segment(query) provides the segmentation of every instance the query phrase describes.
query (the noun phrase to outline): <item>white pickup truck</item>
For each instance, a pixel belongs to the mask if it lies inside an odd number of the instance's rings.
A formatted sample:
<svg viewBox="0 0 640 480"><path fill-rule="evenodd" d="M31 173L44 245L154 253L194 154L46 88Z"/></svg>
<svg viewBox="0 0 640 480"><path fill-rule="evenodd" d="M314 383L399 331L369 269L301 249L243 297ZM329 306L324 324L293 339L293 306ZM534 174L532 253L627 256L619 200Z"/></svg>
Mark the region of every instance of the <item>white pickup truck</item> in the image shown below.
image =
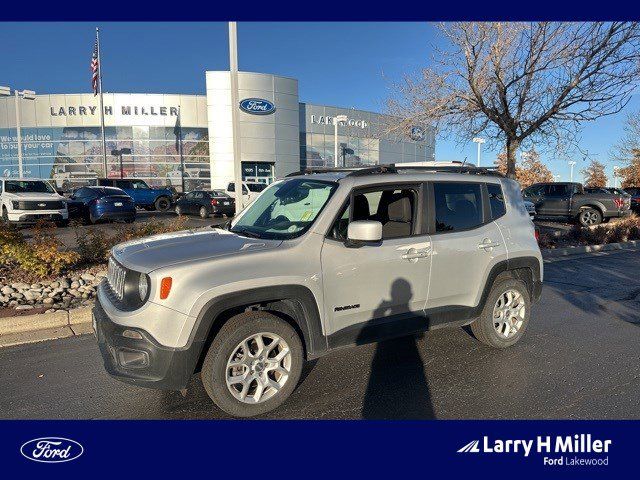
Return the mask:
<svg viewBox="0 0 640 480"><path fill-rule="evenodd" d="M57 193L48 180L28 179L1 178L0 183L0 197L2 221L7 222L26 224L33 223L41 219L51 220L61 225L66 225L68 221L68 212L65 198Z"/></svg>

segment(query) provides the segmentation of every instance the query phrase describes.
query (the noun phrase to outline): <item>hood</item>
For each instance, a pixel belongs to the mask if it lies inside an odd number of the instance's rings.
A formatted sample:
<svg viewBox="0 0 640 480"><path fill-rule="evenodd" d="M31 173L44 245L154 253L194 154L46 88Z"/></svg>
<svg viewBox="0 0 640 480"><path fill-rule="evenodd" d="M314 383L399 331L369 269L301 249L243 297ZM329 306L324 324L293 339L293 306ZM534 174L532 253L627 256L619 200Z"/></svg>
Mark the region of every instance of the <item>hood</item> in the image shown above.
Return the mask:
<svg viewBox="0 0 640 480"><path fill-rule="evenodd" d="M206 228L157 235L116 245L111 252L117 260L127 267L140 272L148 273L159 268L191 261L209 259L222 256L240 254L251 251L271 249L278 247L282 242L281 240L268 240L247 238L221 229Z"/></svg>
<svg viewBox="0 0 640 480"><path fill-rule="evenodd" d="M35 201L40 200L45 200L49 201L54 200L65 200L65 197L60 196L56 193L49 193L27 192L20 192L16 193L8 192L4 192L3 195L4 197L19 200L31 200Z"/></svg>

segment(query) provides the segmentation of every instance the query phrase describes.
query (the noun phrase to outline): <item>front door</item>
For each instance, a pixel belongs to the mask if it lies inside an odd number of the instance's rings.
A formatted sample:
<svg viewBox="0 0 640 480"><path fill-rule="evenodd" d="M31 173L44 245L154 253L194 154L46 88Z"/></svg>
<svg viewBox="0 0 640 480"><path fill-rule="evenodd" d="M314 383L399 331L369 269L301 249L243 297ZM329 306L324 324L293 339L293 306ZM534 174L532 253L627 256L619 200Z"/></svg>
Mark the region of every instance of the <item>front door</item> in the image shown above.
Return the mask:
<svg viewBox="0 0 640 480"><path fill-rule="evenodd" d="M568 215L569 213L570 198L571 198L569 185L563 184L547 184L544 189L544 199L542 203L540 214L542 215L559 216Z"/></svg>
<svg viewBox="0 0 640 480"><path fill-rule="evenodd" d="M321 255L325 301L325 315L330 348L354 343L359 344L423 329L425 325L424 308L427 296L430 265L430 236L422 232L423 225L417 212L422 203L419 186L412 185L402 186L395 185L391 188L353 192L349 203L325 240ZM357 220L379 220L383 226L383 238L380 244L349 248L345 242L349 222Z"/></svg>

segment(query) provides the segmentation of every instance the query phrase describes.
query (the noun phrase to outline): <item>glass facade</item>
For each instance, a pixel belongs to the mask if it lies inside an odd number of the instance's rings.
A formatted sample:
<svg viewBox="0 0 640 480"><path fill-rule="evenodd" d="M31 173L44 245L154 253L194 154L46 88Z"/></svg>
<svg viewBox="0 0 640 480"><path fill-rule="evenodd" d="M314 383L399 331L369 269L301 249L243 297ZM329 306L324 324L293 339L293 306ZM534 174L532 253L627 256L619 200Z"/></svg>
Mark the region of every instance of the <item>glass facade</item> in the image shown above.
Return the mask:
<svg viewBox="0 0 640 480"><path fill-rule="evenodd" d="M209 150L207 128L177 128L135 125L131 126L105 127L107 155L107 171L105 175L103 164L101 133L100 127L73 127L21 128L23 161L23 177L53 178L59 188L64 188L91 179L105 176L115 178L120 176L140 178L155 186L170 185L181 187L181 171L187 181L209 182ZM0 171L3 176L18 176L17 135L15 127L0 129ZM120 156L112 155L113 150L126 149L131 152Z"/></svg>
<svg viewBox="0 0 640 480"><path fill-rule="evenodd" d="M302 168L318 168L333 167L335 163L335 126L332 119L339 115L347 115L348 121L338 123L338 166L350 167L392 163L425 162L434 160L434 130L427 127L415 128L415 139L388 133L394 118L376 113L352 109L345 109L301 103L299 116L300 126L300 155Z"/></svg>

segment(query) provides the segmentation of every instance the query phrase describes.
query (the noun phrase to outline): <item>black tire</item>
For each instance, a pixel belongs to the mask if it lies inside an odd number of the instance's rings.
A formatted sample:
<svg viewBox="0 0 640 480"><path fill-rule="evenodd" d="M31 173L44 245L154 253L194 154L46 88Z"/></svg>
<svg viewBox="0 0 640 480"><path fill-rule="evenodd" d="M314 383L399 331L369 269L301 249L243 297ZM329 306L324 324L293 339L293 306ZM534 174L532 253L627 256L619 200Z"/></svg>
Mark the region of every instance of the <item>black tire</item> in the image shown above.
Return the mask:
<svg viewBox="0 0 640 480"><path fill-rule="evenodd" d="M528 325L530 317L531 303L529 292L524 282L511 278L498 278L492 287L490 292L486 300L485 305L481 314L470 326L473 334L479 341L495 348L505 349L511 346L518 342L523 335ZM521 296L524 302L525 312L522 324L514 335L508 338L501 336L496 330L494 323L493 311L499 298L509 290L516 290Z"/></svg>
<svg viewBox="0 0 640 480"><path fill-rule="evenodd" d="M135 217L128 217L130 218L127 218L123 221L127 224L130 224L135 222Z"/></svg>
<svg viewBox="0 0 640 480"><path fill-rule="evenodd" d="M603 217L601 212L597 209L590 207L582 209L578 215L578 221L580 225L584 227L588 227L598 225L602 222Z"/></svg>
<svg viewBox="0 0 640 480"><path fill-rule="evenodd" d="M6 207L4 206L2 206L2 220L7 223L9 222L8 216L8 212Z"/></svg>
<svg viewBox="0 0 640 480"><path fill-rule="evenodd" d="M69 223L69 221L67 218L66 220L62 220L58 222L57 221L57 226L63 228L68 227Z"/></svg>
<svg viewBox="0 0 640 480"><path fill-rule="evenodd" d="M209 213L206 207L205 206L201 206L201 207L199 210L199 216L204 219L208 218L209 217Z"/></svg>
<svg viewBox="0 0 640 480"><path fill-rule="evenodd" d="M155 210L162 212L165 212L169 210L171 206L171 202L169 198L165 197L160 197L158 198L157 198L154 204Z"/></svg>
<svg viewBox="0 0 640 480"><path fill-rule="evenodd" d="M251 311L234 316L225 323L211 343L202 367L201 376L204 387L209 396L217 406L230 415L237 417L250 417L266 413L280 406L290 395L295 389L300 378L304 360L302 343L295 329L285 321L270 313L258 311ZM288 378L282 387L271 397L260 403L245 403L235 398L226 384L226 369L228 360L238 345L250 336L261 332L275 334L285 341L291 353L291 364Z"/></svg>

